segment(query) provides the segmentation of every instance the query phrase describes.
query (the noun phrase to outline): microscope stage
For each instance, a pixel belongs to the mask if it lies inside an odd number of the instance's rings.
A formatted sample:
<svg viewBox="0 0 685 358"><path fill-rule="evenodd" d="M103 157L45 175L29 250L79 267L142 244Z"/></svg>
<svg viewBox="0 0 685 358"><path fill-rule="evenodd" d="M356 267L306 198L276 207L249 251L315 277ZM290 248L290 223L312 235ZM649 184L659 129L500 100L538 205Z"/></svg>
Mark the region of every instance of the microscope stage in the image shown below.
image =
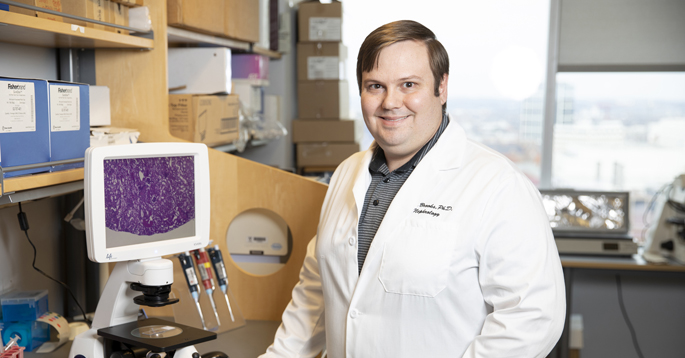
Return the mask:
<svg viewBox="0 0 685 358"><path fill-rule="evenodd" d="M188 346L216 339L216 333L210 332L200 329L156 318L146 319L100 329L97 331L98 335L110 340L124 343L131 346L137 347L146 348L158 353L171 351Z"/></svg>

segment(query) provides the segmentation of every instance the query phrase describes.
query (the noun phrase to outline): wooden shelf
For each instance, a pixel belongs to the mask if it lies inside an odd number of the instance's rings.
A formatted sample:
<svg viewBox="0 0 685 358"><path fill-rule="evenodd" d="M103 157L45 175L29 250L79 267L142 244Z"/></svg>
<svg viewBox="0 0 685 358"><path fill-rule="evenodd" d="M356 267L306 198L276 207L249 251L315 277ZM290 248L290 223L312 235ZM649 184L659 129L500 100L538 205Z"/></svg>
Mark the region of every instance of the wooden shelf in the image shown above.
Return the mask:
<svg viewBox="0 0 685 358"><path fill-rule="evenodd" d="M84 176L84 168L76 168L62 171L29 175L25 176L10 178L4 180L4 192L7 193L17 192L49 186L53 185L66 183L74 181L83 180Z"/></svg>
<svg viewBox="0 0 685 358"><path fill-rule="evenodd" d="M150 49L154 47L154 40L135 36L120 34L113 32L74 25L67 23L29 16L22 14L0 11L0 42L4 42L25 45L55 48L125 48Z"/></svg>
<svg viewBox="0 0 685 358"><path fill-rule="evenodd" d="M259 46L255 45L252 49L252 52L258 54L267 56L273 59L280 59L281 57L281 53L267 49L263 48Z"/></svg>
<svg viewBox="0 0 685 358"><path fill-rule="evenodd" d="M563 267L570 268L597 269L620 270L650 271L667 272L685 272L685 266L674 261L670 261L666 264L652 264L644 260L641 255L636 254L629 257L586 256L576 255L560 255L561 261Z"/></svg>
<svg viewBox="0 0 685 358"><path fill-rule="evenodd" d="M170 47L175 47L205 45L220 47L226 47L242 52L254 53L264 55L274 59L281 59L281 53L269 50L252 44L252 43L201 33L182 28L167 26L167 41Z"/></svg>
<svg viewBox="0 0 685 358"><path fill-rule="evenodd" d="M191 45L195 46L200 44L221 47L227 47L232 49L250 51L250 43L234 40L216 36L204 34L176 27L167 27L167 41L169 45L178 46Z"/></svg>

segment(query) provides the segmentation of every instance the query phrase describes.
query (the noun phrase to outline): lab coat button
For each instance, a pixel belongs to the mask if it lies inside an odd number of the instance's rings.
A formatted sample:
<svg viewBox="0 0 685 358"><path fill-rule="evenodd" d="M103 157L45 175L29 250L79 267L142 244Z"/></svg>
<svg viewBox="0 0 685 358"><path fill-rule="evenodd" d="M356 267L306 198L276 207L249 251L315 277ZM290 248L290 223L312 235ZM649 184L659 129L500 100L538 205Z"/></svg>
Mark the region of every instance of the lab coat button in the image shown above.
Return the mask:
<svg viewBox="0 0 685 358"><path fill-rule="evenodd" d="M354 237L350 237L349 240L349 244L350 246L354 246L355 244L355 239Z"/></svg>
<svg viewBox="0 0 685 358"><path fill-rule="evenodd" d="M361 314L358 310L354 309L350 311L350 317L354 319L355 318L361 315Z"/></svg>

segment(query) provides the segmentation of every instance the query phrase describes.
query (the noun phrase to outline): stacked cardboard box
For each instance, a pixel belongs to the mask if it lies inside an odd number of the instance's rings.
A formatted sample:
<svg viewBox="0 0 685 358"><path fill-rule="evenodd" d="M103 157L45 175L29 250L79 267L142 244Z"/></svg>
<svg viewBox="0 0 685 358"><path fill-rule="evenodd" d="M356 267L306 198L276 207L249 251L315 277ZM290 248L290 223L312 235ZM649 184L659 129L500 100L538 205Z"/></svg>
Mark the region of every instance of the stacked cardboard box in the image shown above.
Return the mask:
<svg viewBox="0 0 685 358"><path fill-rule="evenodd" d="M293 141L297 146L297 166L303 171L311 167L334 168L346 158L359 150L359 126L355 120L347 120L349 107L348 94L348 83L344 79L344 62L347 56L345 47L342 43L342 4L337 1L325 4L315 1L299 3L298 24L299 36L297 45L298 69L298 103L299 119L293 122Z"/></svg>

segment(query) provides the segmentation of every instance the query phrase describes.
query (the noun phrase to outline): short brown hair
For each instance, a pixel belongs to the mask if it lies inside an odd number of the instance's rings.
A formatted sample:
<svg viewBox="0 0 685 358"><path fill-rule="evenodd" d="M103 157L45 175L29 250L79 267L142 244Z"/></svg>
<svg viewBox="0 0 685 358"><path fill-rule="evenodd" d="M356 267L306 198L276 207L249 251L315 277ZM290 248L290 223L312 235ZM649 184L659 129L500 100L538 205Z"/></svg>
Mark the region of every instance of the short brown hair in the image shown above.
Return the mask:
<svg viewBox="0 0 685 358"><path fill-rule="evenodd" d="M449 60L447 52L431 30L416 21L408 20L402 20L383 25L370 33L362 44L360 48L357 60L357 78L360 94L362 83L362 73L371 71L377 66L379 57L381 50L388 46L398 42L410 40L423 42L427 47L430 66L434 79L434 88L435 96L439 96L439 88L443 75L449 74ZM447 104L443 104L443 111L444 113Z"/></svg>

